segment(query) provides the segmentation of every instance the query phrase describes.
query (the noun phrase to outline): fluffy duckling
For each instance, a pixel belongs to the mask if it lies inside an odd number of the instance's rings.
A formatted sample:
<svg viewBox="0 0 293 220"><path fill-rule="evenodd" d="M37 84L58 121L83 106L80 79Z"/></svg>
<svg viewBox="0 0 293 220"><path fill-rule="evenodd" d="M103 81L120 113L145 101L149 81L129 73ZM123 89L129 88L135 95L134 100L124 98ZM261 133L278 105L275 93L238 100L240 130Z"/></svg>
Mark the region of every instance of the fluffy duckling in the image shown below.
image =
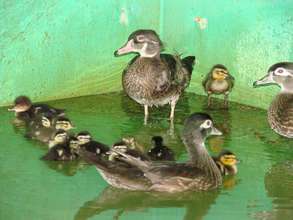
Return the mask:
<svg viewBox="0 0 293 220"><path fill-rule="evenodd" d="M169 148L163 145L163 138L160 136L155 136L153 137L152 138L152 143L153 147L149 150L147 154L150 158L151 160L156 161L175 161L174 152Z"/></svg>
<svg viewBox="0 0 293 220"><path fill-rule="evenodd" d="M137 158L114 149L112 150L121 155L124 162L129 164L132 166L126 166L122 163L114 161L106 161L101 158L97 158L87 153L81 155L88 161L96 165L97 169L105 180L111 185L118 188L122 188L132 190L153 191L168 192L172 193L192 190L196 191L214 189L218 187L222 184L222 175L216 164L207 151L204 142L207 137L213 135L219 135L223 134L214 127L212 118L208 115L204 113L195 113L186 119L182 135L183 141L187 149L189 156L189 161L182 163L171 161L166 162L148 161L144 161Z"/></svg>
<svg viewBox="0 0 293 220"><path fill-rule="evenodd" d="M49 150L46 155L44 155L41 159L45 160L58 161L70 161L74 160L78 158L78 150L79 146L77 138L73 137L69 137L66 131L60 130L56 132L54 137L53 138L54 144Z"/></svg>
<svg viewBox="0 0 293 220"><path fill-rule="evenodd" d="M49 144L49 148L51 146L50 141L50 140L54 134L57 130L63 130L68 131L74 127L69 119L62 116L56 118L54 117L50 114L40 114L33 120L28 123L27 126L26 137L32 139L37 140L43 143Z"/></svg>
<svg viewBox="0 0 293 220"><path fill-rule="evenodd" d="M109 147L106 145L102 143L96 141L92 139L92 137L90 133L86 131L81 131L83 132L79 132L76 136L80 149L83 150L90 152L96 155L105 156L107 156L107 152L109 151Z"/></svg>
<svg viewBox="0 0 293 220"><path fill-rule="evenodd" d="M238 161L235 154L230 151L226 150L224 150L220 152L218 156L212 158L217 165L220 171L223 176L230 175L236 175L238 171L237 166Z"/></svg>
<svg viewBox="0 0 293 220"><path fill-rule="evenodd" d="M224 65L218 64L214 66L213 66L209 73L207 74L202 83L203 87L208 96L208 107L212 106L211 105L211 95L214 94L219 95L223 94L224 96L224 106L228 108L228 97L230 92L231 92L234 85L234 77L230 74L228 70Z"/></svg>
<svg viewBox="0 0 293 220"><path fill-rule="evenodd" d="M58 109L45 104L33 104L30 99L26 96L18 96L15 100L14 102L14 106L7 110L15 112L16 117L21 120L26 121L26 122L32 120L37 115L43 113L47 114L51 114L53 116L62 116L65 114L63 109Z"/></svg>
<svg viewBox="0 0 293 220"><path fill-rule="evenodd" d="M115 56L119 56L130 53L138 53L138 55L130 61L128 65L123 71L122 80L123 88L129 97L138 103L144 106L145 122L146 123L148 115L148 106L161 106L167 104L171 105L170 119L174 119L174 112L176 104L181 94L189 84L195 59L195 56L190 56L180 59L180 57L169 54L161 54L161 52L163 45L157 33L152 30L137 30L130 34L126 44L114 53Z"/></svg>
<svg viewBox="0 0 293 220"><path fill-rule="evenodd" d="M280 62L282 63L277 63L271 66L268 70L267 75L252 84L256 87L266 85L277 84L281 89L280 93L275 97L270 106L268 112L268 120L271 127L275 132L282 136L289 138L293 138L293 77L293 62Z"/></svg>

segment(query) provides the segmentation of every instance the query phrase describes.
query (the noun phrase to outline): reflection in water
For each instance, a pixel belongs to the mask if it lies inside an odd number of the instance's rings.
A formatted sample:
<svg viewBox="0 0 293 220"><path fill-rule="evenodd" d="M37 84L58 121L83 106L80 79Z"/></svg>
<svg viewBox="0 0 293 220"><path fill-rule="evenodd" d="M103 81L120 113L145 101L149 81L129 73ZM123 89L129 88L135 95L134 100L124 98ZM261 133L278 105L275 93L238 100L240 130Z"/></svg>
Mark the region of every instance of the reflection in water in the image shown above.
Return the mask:
<svg viewBox="0 0 293 220"><path fill-rule="evenodd" d="M258 219L266 219L271 220L275 219L286 220L291 220L293 217L293 161L287 161L275 165L266 173L264 181L265 183L265 187L268 196L272 198L273 206L273 210L268 212L257 213L255 217Z"/></svg>
<svg viewBox="0 0 293 220"><path fill-rule="evenodd" d="M85 203L78 211L75 215L74 220L85 220L100 214L105 211L110 210L116 210L116 213L113 217L113 219L118 219L126 211L138 211L143 209L154 208L173 208L178 207L185 208L184 220L192 220L201 219L206 214L210 207L215 201L219 192L218 191L206 192L188 192L177 194L169 194L150 192L140 192L124 190L111 187L107 187L102 191L98 197L92 200Z"/></svg>
<svg viewBox="0 0 293 220"><path fill-rule="evenodd" d="M81 160L77 160L75 161L44 161L44 162L48 167L49 168L66 176L73 176L79 171L89 166L88 164Z"/></svg>

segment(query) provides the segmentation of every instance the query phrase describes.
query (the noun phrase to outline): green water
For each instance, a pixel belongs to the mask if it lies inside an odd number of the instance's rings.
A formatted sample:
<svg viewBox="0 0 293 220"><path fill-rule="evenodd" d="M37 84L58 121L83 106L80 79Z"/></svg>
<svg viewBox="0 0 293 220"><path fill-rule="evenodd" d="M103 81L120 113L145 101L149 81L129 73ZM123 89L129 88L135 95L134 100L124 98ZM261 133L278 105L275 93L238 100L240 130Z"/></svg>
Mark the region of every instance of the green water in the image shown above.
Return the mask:
<svg viewBox="0 0 293 220"><path fill-rule="evenodd" d="M208 149L214 155L223 148L233 151L241 161L239 165L239 173L236 177L225 179L224 186L216 191L200 193L188 193L177 195L165 195L159 194L130 192L110 188L93 166L88 166L81 163L68 163L44 162L39 159L45 152L46 148L39 143L28 140L23 137L23 131L14 128L11 124L14 116L4 108L0 108L0 219L42 220L53 219L149 219L153 220L162 219L174 220L183 219L189 220L200 219L292 219L293 213L293 141L280 137L272 132L267 123L266 116L266 111L231 103L229 111L221 110L221 101L215 100L215 109L209 111L205 110L206 98L189 93L184 96L177 105L175 116L174 131L170 129L168 120L169 108L151 109L150 114L149 125L143 126L143 108L119 93L85 97L51 102L54 106L67 109L67 113L77 128L76 131L87 130L91 132L96 140L110 144L125 136L135 136L138 141L148 147L152 135L160 135L164 137L166 144L176 152L177 159L182 160L187 159L184 147L180 140L180 133L184 119L192 112L201 111L208 111L214 119L218 128L223 131L224 135L210 138L207 142Z"/></svg>

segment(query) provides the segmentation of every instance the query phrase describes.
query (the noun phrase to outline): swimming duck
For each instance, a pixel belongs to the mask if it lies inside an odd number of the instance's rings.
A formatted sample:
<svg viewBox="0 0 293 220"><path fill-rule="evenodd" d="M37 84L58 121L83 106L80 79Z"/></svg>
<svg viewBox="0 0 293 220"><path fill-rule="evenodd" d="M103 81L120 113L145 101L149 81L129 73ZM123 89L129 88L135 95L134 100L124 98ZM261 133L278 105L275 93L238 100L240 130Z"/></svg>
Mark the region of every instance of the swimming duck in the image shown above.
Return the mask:
<svg viewBox="0 0 293 220"><path fill-rule="evenodd" d="M60 130L56 132L54 137L53 138L54 144L49 150L46 155L44 155L41 159L45 160L60 161L70 161L74 160L78 158L78 153L77 153L79 146L77 138L73 137L69 137L66 131L62 130Z"/></svg>
<svg viewBox="0 0 293 220"><path fill-rule="evenodd" d="M206 76L203 81L202 84L206 93L208 94L208 107L212 106L211 105L211 95L214 94L218 95L223 94L224 96L224 106L228 108L228 97L230 92L231 92L234 85L234 77L230 74L228 70L225 66L221 64L218 64L212 67L212 68Z"/></svg>
<svg viewBox="0 0 293 220"><path fill-rule="evenodd" d="M80 150L84 150L92 153L96 155L104 156L106 157L109 150L109 147L106 145L102 143L96 141L92 139L92 137L90 133L86 131L81 131L83 132L79 132L76 136L80 149Z"/></svg>
<svg viewBox="0 0 293 220"><path fill-rule="evenodd" d="M268 110L268 120L271 127L275 132L282 136L289 138L293 138L293 77L293 62L280 62L282 63L277 63L271 66L268 70L267 75L252 84L256 87L266 85L276 84L281 87L281 91L275 98L272 102Z"/></svg>
<svg viewBox="0 0 293 220"><path fill-rule="evenodd" d="M147 154L150 158L151 160L156 161L173 161L175 160L174 153L171 149L166 146L164 146L163 142L163 138L160 136L154 136L153 138L152 136L152 141L153 147L149 150Z"/></svg>
<svg viewBox="0 0 293 220"><path fill-rule="evenodd" d="M138 103L144 106L145 124L148 116L148 107L153 105L158 106L164 105L169 103L171 106L170 120L174 118L174 112L176 104L181 94L189 84L195 59L195 56L190 56L180 59L180 57L167 54L161 54L161 52L163 45L157 33L152 30L138 30L131 33L126 44L115 52L114 55L118 56L130 53L138 53L138 55L131 60L126 68L124 69L122 77L122 83L124 91L126 92L128 96Z"/></svg>
<svg viewBox="0 0 293 220"><path fill-rule="evenodd" d="M62 116L65 114L63 109L58 109L50 106L46 104L33 104L28 96L19 96L15 99L14 104L15 105L11 108L7 110L12 111L14 111L17 118L21 120L28 121L32 119L37 115L43 113L47 114L51 114L53 116Z"/></svg>
<svg viewBox="0 0 293 220"><path fill-rule="evenodd" d="M67 131L73 128L73 126L70 120L69 119L62 116L56 118L54 117L50 114L40 114L30 121L27 126L26 137L37 140L44 143L49 144L49 148L51 145L50 140L54 134L57 130L63 130Z"/></svg>
<svg viewBox="0 0 293 220"><path fill-rule="evenodd" d="M219 169L207 151L204 143L206 138L211 135L221 135L221 132L214 127L212 118L208 115L204 113L193 113L185 122L183 132L183 141L186 146L189 156L189 161L185 163L179 163L172 161L163 162L151 161L144 161L130 155L124 153L118 150L111 149L121 155L125 163L113 161L106 161L101 158L96 158L89 154L83 154L82 156L88 161L96 165L97 169L108 183L114 187L132 190L154 191L171 192L180 192L190 190L206 190L219 187L222 183L222 177ZM123 165L128 162L131 166Z"/></svg>
<svg viewBox="0 0 293 220"><path fill-rule="evenodd" d="M218 167L220 171L223 176L230 175L236 175L238 171L237 166L238 161L235 154L230 151L226 150L224 150L220 152L218 156L214 157L212 157L214 161Z"/></svg>

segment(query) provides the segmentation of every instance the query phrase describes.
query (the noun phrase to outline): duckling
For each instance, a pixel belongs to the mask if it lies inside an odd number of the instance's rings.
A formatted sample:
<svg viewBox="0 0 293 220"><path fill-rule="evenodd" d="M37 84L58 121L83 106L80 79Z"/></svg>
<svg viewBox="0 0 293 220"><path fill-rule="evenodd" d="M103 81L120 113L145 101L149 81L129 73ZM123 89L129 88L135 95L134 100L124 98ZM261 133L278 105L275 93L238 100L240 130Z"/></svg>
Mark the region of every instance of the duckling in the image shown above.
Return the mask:
<svg viewBox="0 0 293 220"><path fill-rule="evenodd" d="M211 95L214 94L218 95L223 94L224 96L224 105L227 109L228 105L228 97L234 85L234 77L230 74L228 70L224 65L218 64L214 66L213 66L209 73L207 74L202 83L203 86L205 91L208 95L208 107L212 106L211 105Z"/></svg>
<svg viewBox="0 0 293 220"><path fill-rule="evenodd" d="M37 115L41 113L51 114L53 116L63 116L65 113L63 109L60 109L54 108L46 104L33 104L28 96L19 96L15 99L14 104L15 105L11 108L7 110L15 112L16 118L17 118L26 122L31 120Z"/></svg>
<svg viewBox="0 0 293 220"><path fill-rule="evenodd" d="M26 137L37 140L43 143L49 144L49 148L51 146L50 141L50 140L52 136L56 130L63 130L67 131L73 128L73 126L70 120L69 119L62 116L56 118L54 117L50 114L39 114L41 115L35 117L34 120L30 121L27 126Z"/></svg>
<svg viewBox="0 0 293 220"><path fill-rule="evenodd" d="M225 150L224 150L220 152L218 156L214 157L212 157L214 161L217 165L220 171L223 176L228 175L236 175L238 171L237 166L238 161L235 154L234 155L231 151Z"/></svg>
<svg viewBox="0 0 293 220"><path fill-rule="evenodd" d="M205 140L208 136L215 135L221 135L222 133L214 127L212 118L208 114L202 113L194 113L186 119L182 135L183 141L187 149L189 157L189 161L182 163L178 163L174 161L161 162L153 161L144 161L132 156L116 150L112 149L115 152L121 155L124 162L130 164L130 167L114 161L106 161L100 158L96 158L88 154L81 155L88 161L96 165L97 169L105 180L111 185L118 188L122 188L132 190L153 191L168 192L172 193L193 190L207 190L219 187L222 183L222 176L220 171L205 147Z"/></svg>
<svg viewBox="0 0 293 220"><path fill-rule="evenodd" d="M161 50L163 49L163 45L157 33L152 30L137 30L131 33L126 44L114 53L115 56L119 56L130 53L138 53L138 55L132 59L124 70L122 76L122 83L124 91L126 92L128 96L138 103L144 106L145 124L149 115L148 108L150 106L161 106L169 103L171 106L170 120L174 119L174 113L176 104L181 94L189 84L195 59L195 56L190 56L180 59L180 57L169 54L161 54Z"/></svg>
<svg viewBox="0 0 293 220"><path fill-rule="evenodd" d="M151 160L156 161L175 161L174 152L169 148L163 145L163 138L160 136L153 136L152 139L153 147L149 150L147 154L150 158Z"/></svg>
<svg viewBox="0 0 293 220"><path fill-rule="evenodd" d="M273 130L280 135L289 138L293 138L293 77L293 62L280 62L282 63L277 63L273 65L269 68L266 76L259 80L254 82L254 87L266 85L276 84L281 87L281 91L275 98L272 102L268 110L268 121L272 130Z"/></svg>
<svg viewBox="0 0 293 220"><path fill-rule="evenodd" d="M41 159L45 160L60 161L70 161L74 160L78 158L78 156L77 152L79 147L77 138L73 137L69 137L66 131L62 130L60 130L56 132L54 138L53 136L54 144L49 150L46 155L44 155Z"/></svg>
<svg viewBox="0 0 293 220"><path fill-rule="evenodd" d="M78 139L78 143L81 150L84 150L93 153L93 154L102 156L106 157L109 150L109 147L106 145L102 143L96 141L92 139L92 137L90 133L86 131L82 131L77 134L76 137Z"/></svg>

